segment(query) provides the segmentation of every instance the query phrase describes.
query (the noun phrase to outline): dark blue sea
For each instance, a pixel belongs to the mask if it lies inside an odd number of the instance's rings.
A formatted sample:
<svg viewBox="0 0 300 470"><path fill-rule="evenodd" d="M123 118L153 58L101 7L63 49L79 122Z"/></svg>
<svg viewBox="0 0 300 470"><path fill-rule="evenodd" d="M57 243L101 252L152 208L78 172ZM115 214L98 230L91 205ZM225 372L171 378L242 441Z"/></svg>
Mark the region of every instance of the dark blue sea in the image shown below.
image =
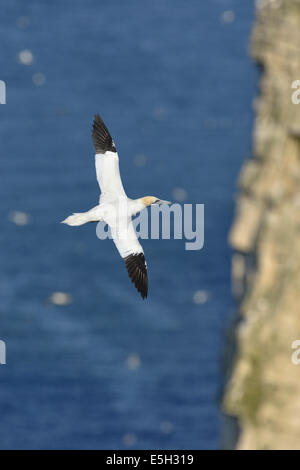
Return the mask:
<svg viewBox="0 0 300 470"><path fill-rule="evenodd" d="M226 239L233 215L238 172L251 150L252 104L256 91L257 73L248 55L248 43L254 16L254 2L237 0L84 0L2 0L0 19L0 78L7 84L7 105L0 105L0 251L0 338L6 342L7 365L0 365L0 449L214 449L220 446L221 421L219 402L225 334L234 306L230 291L230 251ZM185 240L144 240L143 244L149 268L149 298L143 302L128 278L124 264L110 240L98 241L94 223L73 229L58 223L73 212L85 211L97 204L99 195L94 166L94 152L90 135L93 116L97 111L101 114L112 134L119 152L122 177L128 196L137 197L150 194L180 203L205 204L205 245L201 251L185 251Z"/></svg>

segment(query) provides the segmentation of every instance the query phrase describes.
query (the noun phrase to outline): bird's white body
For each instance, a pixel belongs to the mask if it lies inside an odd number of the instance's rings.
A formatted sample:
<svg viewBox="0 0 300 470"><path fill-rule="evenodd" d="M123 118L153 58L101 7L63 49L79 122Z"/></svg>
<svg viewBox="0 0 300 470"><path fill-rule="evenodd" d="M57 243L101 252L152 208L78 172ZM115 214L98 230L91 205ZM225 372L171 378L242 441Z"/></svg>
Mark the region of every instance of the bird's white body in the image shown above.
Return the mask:
<svg viewBox="0 0 300 470"><path fill-rule="evenodd" d="M156 203L170 203L167 201L162 201L152 196L148 196L137 199L132 199L128 198L125 192L120 175L119 166L119 158L111 137L107 129L100 116L96 115L93 130L93 139L96 150L95 161L97 179L100 187L101 193L98 205L86 212L82 213L76 213L66 218L63 223L72 226L78 226L86 223L93 222L103 221L110 226L111 234L114 242L122 258L125 260L128 273L134 283L144 299L147 295L148 287L147 269L143 249L138 240L132 221L132 217L150 205Z"/></svg>
<svg viewBox="0 0 300 470"><path fill-rule="evenodd" d="M64 223L71 226L78 226L86 223L93 222L103 221L110 226L112 237L123 259L131 253L136 253L143 252L142 246L139 243L133 226L131 217L135 215L147 206L139 199L131 199L127 197L121 181L119 169L119 159L117 153L108 151L103 154L95 154L95 162L97 178L100 187L101 193L98 205L86 212L74 214L66 219Z"/></svg>

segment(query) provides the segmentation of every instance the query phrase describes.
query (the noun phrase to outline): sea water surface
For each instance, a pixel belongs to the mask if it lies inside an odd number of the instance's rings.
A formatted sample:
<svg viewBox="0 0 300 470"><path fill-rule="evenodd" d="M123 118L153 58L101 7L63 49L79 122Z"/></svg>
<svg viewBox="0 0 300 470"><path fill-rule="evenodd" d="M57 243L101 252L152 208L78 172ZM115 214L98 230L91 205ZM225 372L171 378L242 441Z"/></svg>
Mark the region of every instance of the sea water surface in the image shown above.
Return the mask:
<svg viewBox="0 0 300 470"><path fill-rule="evenodd" d="M219 447L220 419L218 395L222 378L221 367L224 333L233 305L230 292L230 251L226 240L232 218L237 176L243 161L251 151L252 101L255 94L256 72L247 54L249 36L254 14L253 2L236 0L152 0L148 2L140 0L51 0L2 0L0 20L0 78L7 84L7 105L0 105L0 251L0 338L7 343L7 364L0 367L0 449L149 449L210 449ZM185 251L185 240L144 240L143 244L149 268L149 298L143 302L128 278L124 264L110 240L101 241L96 238L96 225L90 224L75 229L58 223L71 213L87 210L98 203L99 191L95 176L93 150L90 134L93 116L97 111L102 115L117 145L124 184L129 196L153 195L182 203L205 203L205 245L201 251Z"/></svg>

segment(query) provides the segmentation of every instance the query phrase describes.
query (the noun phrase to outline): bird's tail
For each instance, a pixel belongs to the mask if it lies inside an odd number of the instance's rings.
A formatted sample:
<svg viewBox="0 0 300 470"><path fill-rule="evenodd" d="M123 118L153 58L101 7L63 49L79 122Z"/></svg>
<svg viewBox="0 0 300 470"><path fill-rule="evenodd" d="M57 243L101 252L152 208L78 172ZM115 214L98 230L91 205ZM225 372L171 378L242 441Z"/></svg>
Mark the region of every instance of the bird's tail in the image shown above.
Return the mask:
<svg viewBox="0 0 300 470"><path fill-rule="evenodd" d="M91 221L89 216L88 213L73 213L75 214L71 215L61 222L62 223L63 223L70 226L78 226L82 225Z"/></svg>

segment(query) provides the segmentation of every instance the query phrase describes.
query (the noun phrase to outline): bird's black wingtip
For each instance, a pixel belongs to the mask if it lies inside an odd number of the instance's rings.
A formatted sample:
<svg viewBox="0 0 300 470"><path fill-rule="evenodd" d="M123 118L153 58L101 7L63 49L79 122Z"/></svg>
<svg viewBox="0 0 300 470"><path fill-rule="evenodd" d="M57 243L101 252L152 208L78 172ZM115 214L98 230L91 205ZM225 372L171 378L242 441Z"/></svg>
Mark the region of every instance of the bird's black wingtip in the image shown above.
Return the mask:
<svg viewBox="0 0 300 470"><path fill-rule="evenodd" d="M128 274L131 280L140 294L143 300L147 299L148 291L148 279L146 263L145 258L143 253L135 253L137 254L132 254L124 258Z"/></svg>
<svg viewBox="0 0 300 470"><path fill-rule="evenodd" d="M103 121L98 113L97 112L94 116L94 124L95 122L102 123L103 123Z"/></svg>
<svg viewBox="0 0 300 470"><path fill-rule="evenodd" d="M107 128L99 114L95 113L94 118L92 132L92 137L96 153L102 154L108 151L116 152L116 148L113 141L111 136Z"/></svg>

